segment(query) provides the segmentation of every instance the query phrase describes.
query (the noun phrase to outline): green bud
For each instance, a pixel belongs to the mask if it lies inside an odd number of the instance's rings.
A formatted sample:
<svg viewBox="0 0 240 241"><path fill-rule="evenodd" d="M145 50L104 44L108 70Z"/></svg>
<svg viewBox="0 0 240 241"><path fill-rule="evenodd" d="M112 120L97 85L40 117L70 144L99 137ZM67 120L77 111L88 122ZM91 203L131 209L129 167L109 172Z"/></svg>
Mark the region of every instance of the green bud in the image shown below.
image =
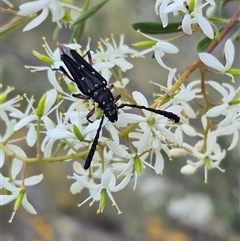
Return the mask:
<svg viewBox="0 0 240 241"><path fill-rule="evenodd" d="M4 103L7 97L7 92L4 92L0 94L0 104Z"/></svg>
<svg viewBox="0 0 240 241"><path fill-rule="evenodd" d="M34 50L32 52L34 56L35 56L41 61L49 65L53 65L54 63L54 61L52 59L45 55L43 55Z"/></svg>
<svg viewBox="0 0 240 241"><path fill-rule="evenodd" d="M206 166L209 171L211 168L211 162L209 158L207 156L204 160Z"/></svg>
<svg viewBox="0 0 240 241"><path fill-rule="evenodd" d="M68 11L65 11L65 16L64 14L63 20L67 22L72 22L72 20L71 16Z"/></svg>
<svg viewBox="0 0 240 241"><path fill-rule="evenodd" d="M132 45L136 47L140 47L142 48L145 47L143 48L147 47L151 47L157 43L157 41L152 41L148 40L150 41L143 41L132 44Z"/></svg>
<svg viewBox="0 0 240 241"><path fill-rule="evenodd" d="M20 191L18 196L15 202L14 207L14 211L19 210L17 209L21 206L23 198L25 193L25 189L21 189L21 191Z"/></svg>
<svg viewBox="0 0 240 241"><path fill-rule="evenodd" d="M138 155L136 154L134 157L134 168L138 175L140 176L140 175L142 171L142 163Z"/></svg>
<svg viewBox="0 0 240 241"><path fill-rule="evenodd" d="M240 104L240 98L236 99L235 99L229 102L229 106L230 105L233 106L231 105L236 105Z"/></svg>
<svg viewBox="0 0 240 241"><path fill-rule="evenodd" d="M71 84L67 84L68 89L72 92L70 93L73 93L77 91L77 90L76 86Z"/></svg>
<svg viewBox="0 0 240 241"><path fill-rule="evenodd" d="M194 0L190 0L188 6L189 12L192 12L194 9L195 5L195 1Z"/></svg>
<svg viewBox="0 0 240 241"><path fill-rule="evenodd" d="M73 125L73 131L74 135L78 138L79 141L83 141L84 139L82 134L78 127L75 125Z"/></svg>
<svg viewBox="0 0 240 241"><path fill-rule="evenodd" d="M107 194L106 189L102 189L101 194L100 202L99 207L99 211L102 213L106 205L107 199Z"/></svg>
<svg viewBox="0 0 240 241"><path fill-rule="evenodd" d="M157 120L153 117L149 118L148 121L149 125L154 125L156 121Z"/></svg>
<svg viewBox="0 0 240 241"><path fill-rule="evenodd" d="M226 71L226 73L230 73L231 74L235 77L239 77L240 75L240 69L228 69L230 70Z"/></svg>
<svg viewBox="0 0 240 241"><path fill-rule="evenodd" d="M39 118L40 118L42 117L44 113L44 109L47 96L47 93L45 93L40 100L38 104L38 106L36 110L36 113Z"/></svg>

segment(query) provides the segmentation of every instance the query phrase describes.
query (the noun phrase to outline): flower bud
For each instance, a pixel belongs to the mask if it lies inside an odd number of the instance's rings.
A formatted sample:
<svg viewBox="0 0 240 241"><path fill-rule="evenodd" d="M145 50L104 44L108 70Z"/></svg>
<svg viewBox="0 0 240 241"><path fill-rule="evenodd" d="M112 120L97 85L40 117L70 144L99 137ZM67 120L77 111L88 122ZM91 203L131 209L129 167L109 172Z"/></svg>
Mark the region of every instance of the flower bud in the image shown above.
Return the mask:
<svg viewBox="0 0 240 241"><path fill-rule="evenodd" d="M32 52L35 57L36 57L41 61L49 65L53 65L54 63L54 61L52 59L45 55L43 55L34 50Z"/></svg>
<svg viewBox="0 0 240 241"><path fill-rule="evenodd" d="M38 106L36 110L36 113L39 118L40 118L42 117L44 113L44 109L47 96L47 93L45 93L40 100L38 104Z"/></svg>
<svg viewBox="0 0 240 241"><path fill-rule="evenodd" d="M138 175L140 175L142 171L142 163L138 155L135 155L134 158L134 168Z"/></svg>
<svg viewBox="0 0 240 241"><path fill-rule="evenodd" d="M143 41L139 42L136 43L132 45L134 46L137 47L145 48L146 47L150 47L154 46L157 42L158 41Z"/></svg>
<svg viewBox="0 0 240 241"><path fill-rule="evenodd" d="M102 189L101 194L100 202L99 207L99 212L101 212L102 213L106 205L107 199L107 194L106 189Z"/></svg>
<svg viewBox="0 0 240 241"><path fill-rule="evenodd" d="M83 141L84 138L81 132L77 126L75 125L73 125L73 131L74 135L78 138L79 141Z"/></svg>
<svg viewBox="0 0 240 241"><path fill-rule="evenodd" d="M187 175L193 175L196 169L196 168L190 165L186 165L182 167L180 171L182 174Z"/></svg>

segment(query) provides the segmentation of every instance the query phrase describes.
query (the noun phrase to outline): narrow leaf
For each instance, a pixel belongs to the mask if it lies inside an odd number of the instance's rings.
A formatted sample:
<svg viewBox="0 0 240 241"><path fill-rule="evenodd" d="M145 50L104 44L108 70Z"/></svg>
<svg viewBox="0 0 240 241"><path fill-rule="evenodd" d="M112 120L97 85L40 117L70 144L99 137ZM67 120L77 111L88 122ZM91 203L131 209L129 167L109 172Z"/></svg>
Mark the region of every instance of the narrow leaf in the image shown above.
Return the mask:
<svg viewBox="0 0 240 241"><path fill-rule="evenodd" d="M22 28L34 18L35 16L28 17L22 16L17 16L10 22L6 25L1 28L0 29L0 41L1 45L3 43L9 38Z"/></svg>
<svg viewBox="0 0 240 241"><path fill-rule="evenodd" d="M198 42L196 47L198 52L204 52L205 49L209 46L212 41L213 40L207 37L202 38L199 42ZM219 33L221 32L223 28L221 28L220 30L219 28ZM217 32L214 32L214 37L216 33Z"/></svg>
<svg viewBox="0 0 240 241"><path fill-rule="evenodd" d="M102 7L108 2L111 0L105 0L93 6L87 10L80 14L80 16L73 22L73 26L74 25L84 22L86 20L98 11Z"/></svg>
<svg viewBox="0 0 240 241"><path fill-rule="evenodd" d="M164 28L163 29L162 23L156 22L137 22L139 23L135 23L131 26L137 31L138 30L143 33L148 34L167 34L181 31L183 30L179 29L179 26L181 26L181 22L174 22L170 23Z"/></svg>
<svg viewBox="0 0 240 241"><path fill-rule="evenodd" d="M73 32L71 38L70 37L70 42L71 42L75 39L79 40L78 41L78 42L82 42L81 41L84 31L86 22L86 21L79 24L73 28ZM84 9L84 12L88 10L89 9L90 1L91 0L87 0L85 3L85 5L83 9Z"/></svg>

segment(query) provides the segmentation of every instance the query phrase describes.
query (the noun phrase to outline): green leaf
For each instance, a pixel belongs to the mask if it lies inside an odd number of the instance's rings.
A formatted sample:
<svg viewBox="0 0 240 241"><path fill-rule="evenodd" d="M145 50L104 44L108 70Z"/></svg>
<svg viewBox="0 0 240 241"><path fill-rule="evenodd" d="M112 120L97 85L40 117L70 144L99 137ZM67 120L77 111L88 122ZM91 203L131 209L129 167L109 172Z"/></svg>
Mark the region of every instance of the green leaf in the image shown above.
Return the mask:
<svg viewBox="0 0 240 241"><path fill-rule="evenodd" d="M36 17L34 16L29 17L17 16L10 22L6 25L1 28L0 29L0 42L1 44L4 43L4 42L18 31L21 29L34 18Z"/></svg>
<svg viewBox="0 0 240 241"><path fill-rule="evenodd" d="M212 41L213 40L207 37L205 37L201 39L197 44L197 51L200 52L204 52L205 49L209 46Z"/></svg>
<svg viewBox="0 0 240 241"><path fill-rule="evenodd" d="M71 38L70 37L70 42L71 42L75 39L79 40L78 41L78 42L82 42L81 41L84 31L86 23L86 21L83 22L79 24L74 28L73 27L73 32ZM88 9L90 4L90 0L87 0L85 3L85 5L83 9L84 9L84 12L88 10L86 9Z"/></svg>
<svg viewBox="0 0 240 241"><path fill-rule="evenodd" d="M53 32L53 40L56 41L57 41L57 40L60 33L60 29L61 30L59 26L58 27L58 24Z"/></svg>
<svg viewBox="0 0 240 241"><path fill-rule="evenodd" d="M202 52L209 46L212 41L213 40L207 37L205 37L201 39L197 44L196 48L198 52ZM218 33L219 33L221 32L223 28L221 28ZM216 32L214 32L214 35L216 35Z"/></svg>
<svg viewBox="0 0 240 241"><path fill-rule="evenodd" d="M231 39L233 43L237 42L240 38L240 29L236 29L238 30L234 33L233 34L231 37Z"/></svg>
<svg viewBox="0 0 240 241"><path fill-rule="evenodd" d="M86 20L98 11L102 7L108 2L111 0L105 0L93 6L87 10L80 14L80 16L73 22L73 26L74 25L84 22Z"/></svg>
<svg viewBox="0 0 240 241"><path fill-rule="evenodd" d="M225 24L229 21L226 19L213 17L209 17L208 20L214 23L220 23Z"/></svg>
<svg viewBox="0 0 240 241"><path fill-rule="evenodd" d="M156 22L137 22L139 23L135 23L132 25L133 29L137 30L136 31L140 30L139 31L146 34L167 34L182 31L179 27L183 23L179 22L174 22L170 23L164 28L163 29L162 23Z"/></svg>

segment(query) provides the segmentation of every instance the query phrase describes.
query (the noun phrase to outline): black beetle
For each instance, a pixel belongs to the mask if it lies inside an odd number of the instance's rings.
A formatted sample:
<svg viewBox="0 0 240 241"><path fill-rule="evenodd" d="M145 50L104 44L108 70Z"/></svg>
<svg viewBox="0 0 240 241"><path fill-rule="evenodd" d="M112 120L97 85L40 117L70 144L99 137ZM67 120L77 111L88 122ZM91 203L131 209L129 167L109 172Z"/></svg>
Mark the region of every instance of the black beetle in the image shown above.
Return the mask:
<svg viewBox="0 0 240 241"><path fill-rule="evenodd" d="M103 124L104 116L105 116L112 122L116 122L118 119L118 110L126 106L134 108L142 109L162 115L172 120L176 123L180 122L180 118L176 115L170 112L155 109L144 106L137 105L133 104L129 104L125 103L118 106L116 105L116 101L120 99L121 95L113 96L111 90L114 86L112 84L109 88L107 85L107 81L91 66L92 59L89 50L87 53L90 63L89 63L80 55L74 50L68 47L58 43L58 46L60 50L61 60L63 61L71 75L71 77L68 73L61 65L59 69L70 79L76 84L78 88L81 92L81 94L73 94L74 97L82 99L92 99L104 113L102 117L94 139L88 155L85 162L84 169L88 169L90 167L93 156L97 146L100 133ZM87 118L89 122L93 122L89 119L93 114L96 108L94 108L88 113Z"/></svg>

